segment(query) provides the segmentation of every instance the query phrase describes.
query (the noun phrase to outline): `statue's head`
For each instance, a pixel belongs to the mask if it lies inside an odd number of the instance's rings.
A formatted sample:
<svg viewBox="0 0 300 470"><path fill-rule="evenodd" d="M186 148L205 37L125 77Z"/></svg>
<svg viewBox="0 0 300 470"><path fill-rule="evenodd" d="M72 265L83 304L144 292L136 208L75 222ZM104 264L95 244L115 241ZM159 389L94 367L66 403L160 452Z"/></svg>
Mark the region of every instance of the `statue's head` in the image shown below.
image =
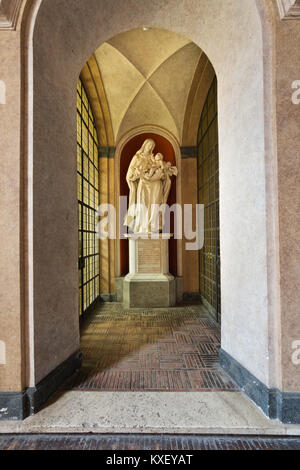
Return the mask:
<svg viewBox="0 0 300 470"><path fill-rule="evenodd" d="M152 154L156 144L154 140L149 138L145 140L142 146L138 152L138 153L143 154L151 155Z"/></svg>

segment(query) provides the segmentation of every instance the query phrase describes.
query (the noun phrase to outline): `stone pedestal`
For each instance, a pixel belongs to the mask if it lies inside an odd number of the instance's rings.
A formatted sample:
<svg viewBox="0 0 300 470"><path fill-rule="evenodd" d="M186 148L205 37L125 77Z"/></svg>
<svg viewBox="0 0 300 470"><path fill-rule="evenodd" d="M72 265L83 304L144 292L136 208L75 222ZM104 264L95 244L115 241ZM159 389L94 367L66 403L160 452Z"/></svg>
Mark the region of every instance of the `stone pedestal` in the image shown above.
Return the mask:
<svg viewBox="0 0 300 470"><path fill-rule="evenodd" d="M176 283L175 279L169 272L169 241L171 234L156 234L156 240L149 235L136 234L128 235L129 241L129 274L125 277L123 285L123 302L125 308L132 308L139 307L143 308L160 307L167 307L176 305Z"/></svg>

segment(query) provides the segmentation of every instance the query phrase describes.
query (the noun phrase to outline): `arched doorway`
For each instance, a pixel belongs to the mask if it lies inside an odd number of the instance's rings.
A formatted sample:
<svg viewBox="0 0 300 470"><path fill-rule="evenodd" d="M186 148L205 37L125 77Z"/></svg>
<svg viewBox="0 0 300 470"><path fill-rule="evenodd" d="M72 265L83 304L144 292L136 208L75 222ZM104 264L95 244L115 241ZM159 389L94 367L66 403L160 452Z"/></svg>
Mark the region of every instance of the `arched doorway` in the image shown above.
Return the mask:
<svg viewBox="0 0 300 470"><path fill-rule="evenodd" d="M174 9L166 2L160 9L138 10L134 19L122 13L121 5L117 16L122 19L122 29L119 22L109 21L117 14L106 4L99 10L99 3L91 0L89 4L91 15L83 6L73 10L72 22L77 25L78 36L70 34L72 40L63 47L59 56L53 55L46 42L39 39L42 35L52 37L53 52L64 44L61 34L64 28L53 37L53 32L47 21L50 10L63 19L66 13L63 5L51 5L46 1L41 3L34 32L34 64L31 71L35 78L34 84L33 117L30 129L34 129L31 162L40 178L33 181L33 197L35 211L29 215L29 224L34 235L34 246L29 260L35 273L35 283L29 286L33 301L31 309L39 312L37 316L29 315L31 327L35 332L35 341L30 350L30 366L34 371L29 385L35 385L78 347L78 327L75 321L76 304L74 300L77 281L74 271L77 249L77 240L69 234L68 247L64 241L76 219L75 205L70 209L76 189L69 176L74 169L73 156L72 106L74 96L69 83L75 83L80 68L97 45L123 30L129 30L146 23L154 27L156 22L168 29L171 17L174 30L189 37L205 51L214 65L218 75L219 87L221 230L223 234L221 245L222 261L223 348L237 359L263 382L269 385L269 364L267 359L269 350L268 336L267 271L266 197L265 193L264 114L263 90L257 88L258 80L263 81L263 61L259 14L253 1L242 6L237 3L229 16L225 11L221 21L218 2L198 2L195 7L199 14L208 19L203 28L199 28L194 9L188 15L180 9L186 6L177 5ZM49 234L47 241L47 250L44 250L44 234L42 228L45 218L60 221L59 239L54 241ZM53 193L53 205L58 211L48 207L39 213L39 201L49 198L49 185L45 184L45 178L53 181L58 168L61 174L51 189ZM239 27L241 35L247 43L247 57L241 44L236 50L232 50L231 33ZM45 317L51 326L57 318L60 329L60 335L45 333ZM240 241L239 249L234 252L236 262L232 264L232 229ZM251 253L259 249L262 258L249 270L252 257ZM58 288L56 278L62 278L67 270L69 275L65 284ZM252 137L249 145L247 122L250 118L253 123ZM254 301L246 304L244 299L250 299L252 292L259 292ZM231 340L238 330L241 340L238 345ZM47 126L48 134L43 140L41 123ZM254 211L254 194L261 201ZM45 282L48 287L47 299L40 295L45 289ZM228 73L229 54L234 73ZM255 226L260 235L259 240L250 228ZM61 258L63 269L58 266L56 258ZM232 193L232 187L239 196L238 202ZM215 40L211 41L211 30L215 31ZM244 117L240 119L239 109L243 109ZM43 162L38 159L38 155L45 155ZM251 329L245 326L250 317ZM245 224L244 213L250 214ZM57 116L56 120L49 120L49 116ZM50 255L54 250L56 255L53 260ZM255 89L248 88L249 80ZM70 183L66 194L66 182ZM53 348L57 354L50 355ZM253 336L253 344L248 338ZM72 50L78 53L75 58ZM247 178L247 189L244 183Z"/></svg>

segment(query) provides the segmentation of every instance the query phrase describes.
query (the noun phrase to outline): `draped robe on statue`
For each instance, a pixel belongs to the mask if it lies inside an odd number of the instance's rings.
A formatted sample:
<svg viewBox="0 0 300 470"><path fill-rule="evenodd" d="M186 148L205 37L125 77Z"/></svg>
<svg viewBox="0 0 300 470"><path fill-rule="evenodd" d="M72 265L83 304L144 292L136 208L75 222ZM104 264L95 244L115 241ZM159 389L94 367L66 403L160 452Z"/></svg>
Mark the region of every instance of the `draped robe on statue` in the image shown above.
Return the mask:
<svg viewBox="0 0 300 470"><path fill-rule="evenodd" d="M162 226L162 215L158 216L158 207L167 203L167 201L171 186L170 174L177 174L177 168L169 166L163 161L163 157L160 153L160 160L156 161L152 152L148 154L142 151L146 145L151 139L145 141L141 149L136 153L131 162L127 171L126 180L130 189L129 202L129 208L124 223L135 233L147 233L160 230Z"/></svg>

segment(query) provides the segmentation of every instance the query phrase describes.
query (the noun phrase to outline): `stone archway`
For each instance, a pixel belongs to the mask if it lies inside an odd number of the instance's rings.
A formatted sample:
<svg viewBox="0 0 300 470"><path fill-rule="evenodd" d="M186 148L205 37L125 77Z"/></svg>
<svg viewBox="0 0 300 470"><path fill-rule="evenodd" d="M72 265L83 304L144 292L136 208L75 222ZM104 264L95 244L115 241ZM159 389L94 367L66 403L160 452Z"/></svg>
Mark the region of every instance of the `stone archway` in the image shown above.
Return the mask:
<svg viewBox="0 0 300 470"><path fill-rule="evenodd" d="M33 180L28 184L29 275L29 321L27 339L29 352L27 386L33 387L78 349L77 292L76 262L77 252L77 240L70 230L76 223L76 208L74 203L76 190L74 154L75 128L73 108L77 77L83 65L97 46L107 39L123 31L144 26L169 29L188 37L203 49L215 67L219 84L220 168L222 252L222 301L223 309L222 348L268 387L278 386L278 372L271 367L276 355L269 342L269 332L276 320L268 307L268 266L273 266L273 256L269 250L269 243L273 243L273 234L268 232L269 198L274 196L272 183L266 186L266 164L272 167L272 155L266 153L266 137L265 118L269 111L266 107L263 84L265 79L264 45L262 36L260 15L253 1L231 2L231 8L221 7L217 0L173 3L153 1L145 7L133 0L125 6L122 0L113 5L93 0L87 0L74 8L52 0L38 1L33 13L29 38L28 83L28 158L29 172ZM253 264L253 253L260 255ZM53 29L53 24L60 24L60 28ZM240 242L234 245L233 237ZM214 30L214 42L210 37ZM231 341L238 336L240 341Z"/></svg>

